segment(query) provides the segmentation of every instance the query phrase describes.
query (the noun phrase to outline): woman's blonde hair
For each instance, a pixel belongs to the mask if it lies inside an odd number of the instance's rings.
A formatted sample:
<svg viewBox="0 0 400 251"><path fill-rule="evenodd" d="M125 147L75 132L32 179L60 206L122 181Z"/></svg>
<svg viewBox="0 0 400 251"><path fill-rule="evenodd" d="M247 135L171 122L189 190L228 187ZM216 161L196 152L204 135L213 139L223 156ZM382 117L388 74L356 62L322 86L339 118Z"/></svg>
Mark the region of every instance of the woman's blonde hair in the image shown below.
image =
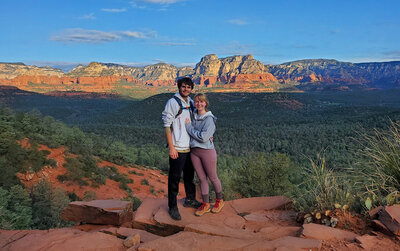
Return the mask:
<svg viewBox="0 0 400 251"><path fill-rule="evenodd" d="M209 101L206 95L206 94L203 93L199 93L195 95L194 100L197 98L201 101L204 102L206 102L205 111L210 111L208 110L209 102Z"/></svg>

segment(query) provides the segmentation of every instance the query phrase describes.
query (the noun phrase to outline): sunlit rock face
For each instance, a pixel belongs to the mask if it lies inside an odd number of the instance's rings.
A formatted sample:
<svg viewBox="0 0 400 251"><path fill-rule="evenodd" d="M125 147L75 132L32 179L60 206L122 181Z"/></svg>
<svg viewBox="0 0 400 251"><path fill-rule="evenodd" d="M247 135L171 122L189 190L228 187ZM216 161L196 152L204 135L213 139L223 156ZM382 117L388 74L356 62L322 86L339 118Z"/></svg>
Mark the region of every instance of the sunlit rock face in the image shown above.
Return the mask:
<svg viewBox="0 0 400 251"><path fill-rule="evenodd" d="M171 64L161 63L140 67L136 67L107 63L93 62L87 65L79 65L66 74L58 68L30 66L20 63L0 63L0 85L6 85L15 86L23 90L38 92L65 91L76 91L121 93L133 88L139 88L150 89L153 94L166 91L175 91L177 79L183 77L191 77L197 86L206 88L218 85L221 90L248 91L254 92L263 91L275 91L276 84L284 85L293 84L304 90L315 90L334 89L338 90L382 88L400 88L400 62L358 63L341 62L336 60L320 59L301 60L275 65L266 65L249 55L239 55L221 58L214 54L210 54L203 57L193 68L189 66L183 67L177 67Z"/></svg>
<svg viewBox="0 0 400 251"><path fill-rule="evenodd" d="M49 67L45 67L29 66L22 63L0 63L0 79L12 79L16 77L21 75L32 76L39 76L37 75L46 76L56 76L60 77L64 75L64 73L59 69L57 69Z"/></svg>

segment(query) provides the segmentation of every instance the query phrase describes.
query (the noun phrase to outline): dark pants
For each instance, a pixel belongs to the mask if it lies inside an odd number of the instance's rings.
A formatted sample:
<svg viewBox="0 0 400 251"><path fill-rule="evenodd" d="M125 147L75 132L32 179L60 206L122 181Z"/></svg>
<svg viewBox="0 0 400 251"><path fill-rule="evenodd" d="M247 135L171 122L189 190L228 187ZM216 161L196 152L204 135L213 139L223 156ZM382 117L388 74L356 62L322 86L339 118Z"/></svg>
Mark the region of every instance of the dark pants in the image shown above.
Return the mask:
<svg viewBox="0 0 400 251"><path fill-rule="evenodd" d="M196 191L194 181L194 169L190 157L190 153L178 153L178 158L176 159L169 158L169 166L170 164L168 179L168 204L169 208L177 208L177 197L179 190L179 184L183 171L183 176L186 198L191 199L195 199L195 195Z"/></svg>

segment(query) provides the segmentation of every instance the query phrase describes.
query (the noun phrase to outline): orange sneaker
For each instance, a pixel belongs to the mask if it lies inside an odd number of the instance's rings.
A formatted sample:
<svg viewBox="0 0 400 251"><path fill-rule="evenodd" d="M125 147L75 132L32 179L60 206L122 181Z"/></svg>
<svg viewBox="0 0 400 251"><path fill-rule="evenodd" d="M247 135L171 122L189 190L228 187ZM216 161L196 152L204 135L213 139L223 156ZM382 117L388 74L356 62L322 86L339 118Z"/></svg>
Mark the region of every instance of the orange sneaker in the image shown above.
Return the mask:
<svg viewBox="0 0 400 251"><path fill-rule="evenodd" d="M195 211L195 215L198 216L202 216L202 215L211 211L210 208L210 203L206 203L202 202L202 205Z"/></svg>
<svg viewBox="0 0 400 251"><path fill-rule="evenodd" d="M212 208L211 212L213 213L217 213L221 211L224 205L224 203L223 199L216 199L216 201L213 208Z"/></svg>

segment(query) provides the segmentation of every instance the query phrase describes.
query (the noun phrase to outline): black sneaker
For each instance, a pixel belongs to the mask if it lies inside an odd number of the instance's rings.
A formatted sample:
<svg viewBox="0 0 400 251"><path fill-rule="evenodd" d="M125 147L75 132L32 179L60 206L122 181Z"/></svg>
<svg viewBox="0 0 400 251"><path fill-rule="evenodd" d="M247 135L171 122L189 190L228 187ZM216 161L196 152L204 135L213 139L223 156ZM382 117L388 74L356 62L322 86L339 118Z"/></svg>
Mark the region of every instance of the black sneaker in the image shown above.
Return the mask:
<svg viewBox="0 0 400 251"><path fill-rule="evenodd" d="M169 215L170 215L172 219L177 220L181 220L181 216L178 210L178 208L170 208L169 211Z"/></svg>
<svg viewBox="0 0 400 251"><path fill-rule="evenodd" d="M197 209L203 204L195 199L185 199L184 203L183 204L184 207L191 207Z"/></svg>

